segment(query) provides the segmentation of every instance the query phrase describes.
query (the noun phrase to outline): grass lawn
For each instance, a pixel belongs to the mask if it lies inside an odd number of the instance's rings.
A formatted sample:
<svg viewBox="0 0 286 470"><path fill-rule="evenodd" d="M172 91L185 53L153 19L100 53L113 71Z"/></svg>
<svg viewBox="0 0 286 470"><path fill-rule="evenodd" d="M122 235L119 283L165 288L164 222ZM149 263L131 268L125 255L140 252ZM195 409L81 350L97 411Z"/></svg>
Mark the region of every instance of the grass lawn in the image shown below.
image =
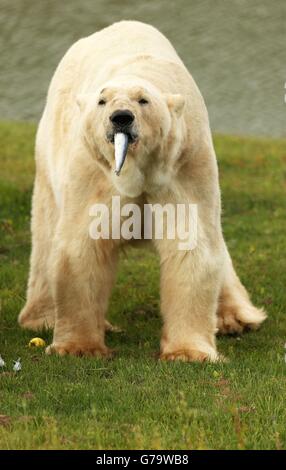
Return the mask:
<svg viewBox="0 0 286 470"><path fill-rule="evenodd" d="M132 250L122 257L118 279L109 308L109 318L124 329L124 333L110 333L106 342L118 351L117 357L110 361L81 358L45 356L43 350L28 349L27 343L36 334L20 330L15 319L24 303L30 247L29 218L34 167L33 152L35 126L27 123L0 123L0 353L8 365L0 374L0 449L73 449L122 449L126 448L161 449L277 449L286 448L286 365L284 360L286 336L286 264L285 260L286 234L286 141L217 136L215 142L219 162L223 201L223 221L225 236L240 277L251 293L254 301L267 309L269 317L260 331L239 337L218 338L218 349L231 360L225 364L204 364L162 363L157 361L161 323L159 312L159 264L156 255L142 250ZM16 374L12 372L13 359L22 358L22 371ZM41 334L48 343L51 339L51 332Z"/></svg>

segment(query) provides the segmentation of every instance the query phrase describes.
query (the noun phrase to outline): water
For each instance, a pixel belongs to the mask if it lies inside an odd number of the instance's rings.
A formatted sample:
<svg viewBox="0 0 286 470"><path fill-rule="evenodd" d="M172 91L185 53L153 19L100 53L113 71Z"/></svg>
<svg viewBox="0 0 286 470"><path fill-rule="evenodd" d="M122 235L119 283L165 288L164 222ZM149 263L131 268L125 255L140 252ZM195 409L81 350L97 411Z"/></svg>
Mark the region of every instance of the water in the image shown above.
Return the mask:
<svg viewBox="0 0 286 470"><path fill-rule="evenodd" d="M206 100L213 130L224 133L286 136L285 119L286 106L284 102L285 87L285 40L286 0L146 0L70 0L66 1L52 0L0 0L0 119L37 120L43 109L46 91L56 65L67 49L74 41L120 19L138 19L153 24L169 37L196 80Z"/></svg>

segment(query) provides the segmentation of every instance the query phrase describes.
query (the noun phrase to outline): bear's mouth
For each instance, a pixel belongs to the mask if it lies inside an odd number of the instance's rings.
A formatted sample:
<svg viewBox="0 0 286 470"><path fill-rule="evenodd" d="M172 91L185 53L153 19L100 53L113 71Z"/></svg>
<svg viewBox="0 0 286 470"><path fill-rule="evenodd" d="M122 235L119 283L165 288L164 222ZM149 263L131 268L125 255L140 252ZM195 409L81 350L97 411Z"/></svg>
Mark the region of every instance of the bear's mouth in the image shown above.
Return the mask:
<svg viewBox="0 0 286 470"><path fill-rule="evenodd" d="M122 131L119 132L126 135L128 139L128 145L132 144L136 142L138 138L138 134L136 132L132 131L126 131L122 130ZM114 131L110 133L109 132L106 139L114 145L114 143L115 135L120 131Z"/></svg>

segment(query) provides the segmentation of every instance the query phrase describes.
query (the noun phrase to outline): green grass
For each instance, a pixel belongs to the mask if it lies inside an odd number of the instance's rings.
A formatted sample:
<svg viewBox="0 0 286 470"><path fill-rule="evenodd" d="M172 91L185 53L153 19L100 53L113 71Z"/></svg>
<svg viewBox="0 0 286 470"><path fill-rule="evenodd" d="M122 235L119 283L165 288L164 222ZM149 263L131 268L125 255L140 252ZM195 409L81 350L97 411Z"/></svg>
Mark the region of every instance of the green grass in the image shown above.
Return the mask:
<svg viewBox="0 0 286 470"><path fill-rule="evenodd" d="M162 363L157 361L161 323L159 313L159 265L156 255L142 250L129 250L128 257L122 256L119 275L110 305L109 318L124 328L125 333L108 335L107 343L118 350L118 356L112 361L74 358L46 357L43 350L31 350L26 346L34 333L21 331L16 322L18 313L24 303L30 246L29 217L34 167L33 158L34 125L18 123L0 123L0 283L1 303L0 326L0 352L8 365L0 374L0 427L0 449L31 449L72 448L91 449L153 448L186 449L278 449L286 447L285 364L286 321L285 317L286 295L285 233L286 141L217 136L215 144L219 160L224 212L223 217L224 232L239 275L251 293L255 302L266 307L270 317L260 331L240 337L218 338L218 347L231 361L226 364L206 364ZM23 370L17 374L11 373L12 363L18 357L22 357ZM44 333L43 338L49 342L52 334Z"/></svg>

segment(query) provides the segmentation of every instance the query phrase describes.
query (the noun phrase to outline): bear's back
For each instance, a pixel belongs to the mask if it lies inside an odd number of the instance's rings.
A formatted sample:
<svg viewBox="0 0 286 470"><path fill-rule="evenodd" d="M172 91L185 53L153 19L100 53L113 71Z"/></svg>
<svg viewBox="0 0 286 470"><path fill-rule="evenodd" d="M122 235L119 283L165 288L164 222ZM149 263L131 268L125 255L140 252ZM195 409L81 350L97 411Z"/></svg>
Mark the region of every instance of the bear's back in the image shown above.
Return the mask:
<svg viewBox="0 0 286 470"><path fill-rule="evenodd" d="M95 81L104 68L113 63L117 65L124 62L128 57L153 55L162 60L168 61L184 67L184 65L169 40L153 26L135 21L121 21L105 28L91 35L76 42L67 52L61 61L53 77L50 88L49 95L56 91L67 92L71 91L80 92L84 91L91 87L91 83Z"/></svg>
<svg viewBox="0 0 286 470"><path fill-rule="evenodd" d="M127 52L131 55L149 54L157 56L164 60L172 61L183 64L174 48L170 42L161 32L151 25L136 21L120 21L86 38L90 43L91 47L100 46L99 54L104 62L113 58L117 60Z"/></svg>

